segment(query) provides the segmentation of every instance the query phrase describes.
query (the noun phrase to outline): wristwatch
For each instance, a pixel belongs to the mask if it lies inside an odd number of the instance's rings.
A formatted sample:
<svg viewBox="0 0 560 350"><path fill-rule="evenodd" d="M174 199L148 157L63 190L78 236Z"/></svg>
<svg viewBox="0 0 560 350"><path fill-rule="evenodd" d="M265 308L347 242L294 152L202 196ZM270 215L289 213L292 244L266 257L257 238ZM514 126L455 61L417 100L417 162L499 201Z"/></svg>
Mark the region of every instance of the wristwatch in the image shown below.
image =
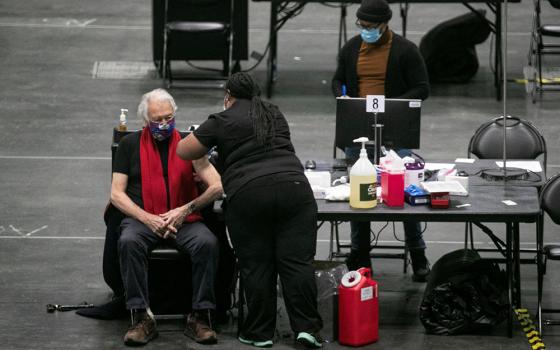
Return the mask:
<svg viewBox="0 0 560 350"><path fill-rule="evenodd" d="M188 214L192 214L196 209L196 204L193 202L192 202L188 204Z"/></svg>

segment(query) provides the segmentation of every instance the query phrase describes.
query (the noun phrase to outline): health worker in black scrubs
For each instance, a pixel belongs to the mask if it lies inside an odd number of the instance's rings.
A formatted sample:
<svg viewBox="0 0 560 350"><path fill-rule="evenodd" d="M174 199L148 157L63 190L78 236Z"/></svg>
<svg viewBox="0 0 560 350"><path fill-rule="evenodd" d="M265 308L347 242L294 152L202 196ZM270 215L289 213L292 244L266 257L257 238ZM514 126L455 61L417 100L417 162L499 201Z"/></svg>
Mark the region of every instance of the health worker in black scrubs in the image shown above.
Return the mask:
<svg viewBox="0 0 560 350"><path fill-rule="evenodd" d="M226 84L223 112L213 114L190 135L181 141L177 148L177 154L184 160L197 159L207 153L210 148L217 146L219 157L218 169L222 170L222 181L226 198L225 219L239 263L247 300L248 314L241 328L240 342L260 347L272 347L276 320L277 276L280 276L291 327L295 333L297 341L309 347L322 347L319 333L323 323L317 309L317 292L312 264L316 250L317 206L311 189L290 139L290 130L287 122L277 106L261 100L259 87L247 73L234 73Z"/></svg>

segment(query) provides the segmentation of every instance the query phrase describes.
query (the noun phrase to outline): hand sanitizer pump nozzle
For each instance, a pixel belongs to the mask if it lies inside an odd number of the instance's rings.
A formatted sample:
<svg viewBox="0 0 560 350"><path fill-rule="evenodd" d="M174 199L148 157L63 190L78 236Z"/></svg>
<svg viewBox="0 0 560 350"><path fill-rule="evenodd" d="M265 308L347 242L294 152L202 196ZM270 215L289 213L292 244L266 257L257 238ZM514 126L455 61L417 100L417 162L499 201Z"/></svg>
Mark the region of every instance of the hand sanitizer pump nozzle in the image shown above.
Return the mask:
<svg viewBox="0 0 560 350"><path fill-rule="evenodd" d="M362 137L354 140L354 142L363 144L362 145L359 158L350 170L350 206L354 208L372 208L376 206L377 202L377 175L375 167L369 160L367 156L367 152L364 144L369 141L367 137Z"/></svg>

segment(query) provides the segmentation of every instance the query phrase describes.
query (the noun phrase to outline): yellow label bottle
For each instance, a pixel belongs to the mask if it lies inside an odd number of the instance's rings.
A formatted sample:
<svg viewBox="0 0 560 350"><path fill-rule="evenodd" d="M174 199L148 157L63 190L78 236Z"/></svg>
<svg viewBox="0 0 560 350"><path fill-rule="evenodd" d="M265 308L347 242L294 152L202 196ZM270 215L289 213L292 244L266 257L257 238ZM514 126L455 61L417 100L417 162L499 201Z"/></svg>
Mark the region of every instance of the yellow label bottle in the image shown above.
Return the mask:
<svg viewBox="0 0 560 350"><path fill-rule="evenodd" d="M369 140L364 137L357 139L353 142L362 142L362 148L360 152L360 157L352 167L350 171L350 206L354 208L374 208L377 204L377 175L376 170L372 163L369 161L365 147L365 143Z"/></svg>
<svg viewBox="0 0 560 350"><path fill-rule="evenodd" d="M367 176L351 175L350 180L350 205L354 208L372 208L376 206L377 202L376 189L377 189L376 176Z"/></svg>

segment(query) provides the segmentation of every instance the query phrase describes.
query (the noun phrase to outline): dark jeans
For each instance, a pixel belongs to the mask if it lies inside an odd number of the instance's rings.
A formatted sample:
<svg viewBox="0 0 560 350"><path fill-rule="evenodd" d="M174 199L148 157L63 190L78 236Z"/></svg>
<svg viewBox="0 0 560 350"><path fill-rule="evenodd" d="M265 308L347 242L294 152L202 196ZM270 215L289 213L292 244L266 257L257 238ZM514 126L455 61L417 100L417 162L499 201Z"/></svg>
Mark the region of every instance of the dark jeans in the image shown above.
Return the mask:
<svg viewBox="0 0 560 350"><path fill-rule="evenodd" d="M121 233L118 244L121 273L124 283L127 309L144 309L149 307L148 288L148 254L157 244L163 240L142 223L132 218L125 218L121 223ZM171 239L166 240L181 252L189 255L192 263L192 284L193 288L192 303L192 310L215 309L215 297L214 286L219 254L218 241L212 232L201 222L185 223L178 231L175 240Z"/></svg>
<svg viewBox="0 0 560 350"><path fill-rule="evenodd" d="M351 226L351 249L363 253L362 255L369 254L370 244L370 222L350 222ZM407 221L403 223L405 235L405 243L409 249L424 249L427 248L423 239L421 227L418 221ZM359 158L360 147L351 147L345 149L345 155L347 158L355 161ZM410 150L406 149L397 150L398 155L402 158L411 154ZM372 147L366 147L367 149L368 157L373 164L374 148Z"/></svg>
<svg viewBox="0 0 560 350"><path fill-rule="evenodd" d="M226 221L233 245L239 260L241 277L244 284L248 310L248 314L241 328L241 337L255 341L273 340L275 330L277 309L277 277L279 274L283 289L285 304L290 320L291 329L295 332L318 332L322 327L322 321L317 310L317 292L312 264L316 249L317 206L311 189L304 177L301 181L287 181L282 174L274 174L253 180L237 193L227 204Z"/></svg>

